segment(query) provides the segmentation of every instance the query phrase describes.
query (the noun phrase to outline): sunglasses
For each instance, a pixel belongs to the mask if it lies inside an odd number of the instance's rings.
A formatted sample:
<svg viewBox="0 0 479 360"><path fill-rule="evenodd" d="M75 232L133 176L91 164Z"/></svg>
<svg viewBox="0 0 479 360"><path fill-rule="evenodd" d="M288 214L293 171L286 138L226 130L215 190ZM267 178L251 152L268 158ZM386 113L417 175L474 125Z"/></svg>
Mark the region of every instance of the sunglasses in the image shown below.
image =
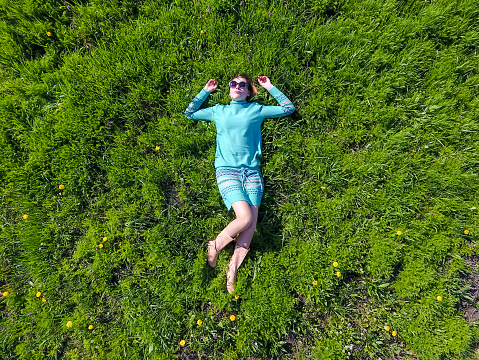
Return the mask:
<svg viewBox="0 0 479 360"><path fill-rule="evenodd" d="M247 83L243 81L239 82L234 81L230 81L229 83L229 87L232 88L236 88L238 84L239 88L245 88L249 85Z"/></svg>

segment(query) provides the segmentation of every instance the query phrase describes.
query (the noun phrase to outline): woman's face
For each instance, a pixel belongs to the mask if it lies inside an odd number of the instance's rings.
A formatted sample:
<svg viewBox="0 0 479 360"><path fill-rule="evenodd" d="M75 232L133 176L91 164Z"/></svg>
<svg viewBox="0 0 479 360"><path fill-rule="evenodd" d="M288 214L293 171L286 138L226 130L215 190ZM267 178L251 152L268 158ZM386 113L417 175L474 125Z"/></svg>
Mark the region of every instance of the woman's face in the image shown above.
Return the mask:
<svg viewBox="0 0 479 360"><path fill-rule="evenodd" d="M233 101L246 101L246 99L250 94L250 92L247 85L245 88L240 88L238 84L241 82L246 82L246 79L245 79L241 77L237 77L239 78L235 78L231 81L236 81L237 84L235 88L230 88L230 96Z"/></svg>

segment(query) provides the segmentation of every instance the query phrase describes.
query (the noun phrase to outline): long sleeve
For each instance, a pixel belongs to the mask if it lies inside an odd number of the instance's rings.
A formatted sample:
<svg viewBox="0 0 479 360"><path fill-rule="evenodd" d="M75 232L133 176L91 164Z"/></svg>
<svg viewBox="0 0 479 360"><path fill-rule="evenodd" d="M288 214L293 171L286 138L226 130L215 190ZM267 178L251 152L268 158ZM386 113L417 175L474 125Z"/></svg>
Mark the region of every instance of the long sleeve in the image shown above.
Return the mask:
<svg viewBox="0 0 479 360"><path fill-rule="evenodd" d="M197 120L213 121L213 113L214 112L213 107L207 108L200 110L198 110L203 102L205 101L209 94L210 93L203 88L188 106L184 113L184 115L190 119Z"/></svg>
<svg viewBox="0 0 479 360"><path fill-rule="evenodd" d="M274 86L268 91L276 100L281 106L262 106L260 113L262 117L267 118L274 118L282 116L286 116L289 115L295 111L295 108L291 101L278 89Z"/></svg>

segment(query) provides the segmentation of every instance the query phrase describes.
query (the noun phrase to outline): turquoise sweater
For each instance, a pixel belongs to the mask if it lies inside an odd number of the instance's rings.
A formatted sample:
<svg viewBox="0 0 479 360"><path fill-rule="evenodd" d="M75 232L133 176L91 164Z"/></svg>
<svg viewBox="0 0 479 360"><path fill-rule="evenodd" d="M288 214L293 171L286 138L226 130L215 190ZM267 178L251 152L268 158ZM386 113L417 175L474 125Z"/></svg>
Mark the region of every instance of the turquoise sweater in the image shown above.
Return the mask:
<svg viewBox="0 0 479 360"><path fill-rule="evenodd" d="M224 105L218 104L212 107L198 110L210 93L203 88L189 105L184 114L190 119L197 120L213 121L217 129L215 163L215 168L226 167L233 167L237 168L246 167L250 167L255 168L259 166L262 155L261 148L262 141L261 136L261 124L265 118L274 118L291 114L295 111L295 107L291 102L283 93L273 86L269 92L281 106L263 106L256 102L239 101L241 102L230 101L230 105Z"/></svg>

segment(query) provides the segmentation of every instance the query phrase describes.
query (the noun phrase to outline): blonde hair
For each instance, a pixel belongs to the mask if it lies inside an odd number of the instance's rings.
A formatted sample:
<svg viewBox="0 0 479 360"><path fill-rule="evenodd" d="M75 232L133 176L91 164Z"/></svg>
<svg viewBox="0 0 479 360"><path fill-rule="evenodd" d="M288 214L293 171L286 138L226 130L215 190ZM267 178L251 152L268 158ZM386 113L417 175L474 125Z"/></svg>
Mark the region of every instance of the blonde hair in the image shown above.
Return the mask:
<svg viewBox="0 0 479 360"><path fill-rule="evenodd" d="M250 93L251 94L247 97L247 101L248 100L254 96L257 95L257 88L254 82L253 78L247 75L239 74L237 74L232 78L229 80L231 81L236 78L243 78L245 79L247 84L248 84L248 89Z"/></svg>

